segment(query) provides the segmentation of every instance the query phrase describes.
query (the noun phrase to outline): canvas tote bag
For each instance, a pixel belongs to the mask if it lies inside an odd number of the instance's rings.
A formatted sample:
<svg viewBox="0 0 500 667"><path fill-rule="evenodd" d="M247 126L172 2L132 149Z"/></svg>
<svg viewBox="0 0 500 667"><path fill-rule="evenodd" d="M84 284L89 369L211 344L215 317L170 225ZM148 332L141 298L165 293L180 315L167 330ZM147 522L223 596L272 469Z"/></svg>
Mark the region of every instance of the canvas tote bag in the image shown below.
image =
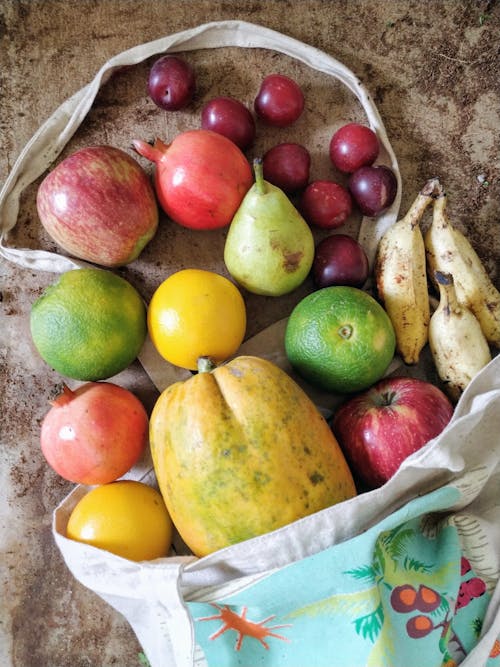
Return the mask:
<svg viewBox="0 0 500 667"><path fill-rule="evenodd" d="M273 532L224 549L200 559L187 555L136 563L65 538L65 527L74 505L88 489L78 486L54 512L53 534L65 560L75 577L123 614L137 634L152 667L222 667L267 665L274 667L434 667L458 665L494 667L499 664L500 599L500 357L496 358L477 376L464 393L446 430L403 463L394 477L381 488L329 508ZM411 595L422 598L411 603Z"/></svg>

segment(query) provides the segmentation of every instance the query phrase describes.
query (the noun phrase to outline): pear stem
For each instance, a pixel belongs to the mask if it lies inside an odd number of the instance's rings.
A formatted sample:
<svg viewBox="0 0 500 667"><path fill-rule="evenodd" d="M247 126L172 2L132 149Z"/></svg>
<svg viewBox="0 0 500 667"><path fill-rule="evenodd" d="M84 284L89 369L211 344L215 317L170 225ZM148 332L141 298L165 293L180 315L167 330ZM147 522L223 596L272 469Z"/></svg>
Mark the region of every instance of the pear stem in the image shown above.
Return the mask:
<svg viewBox="0 0 500 667"><path fill-rule="evenodd" d="M258 157L253 160L253 165L255 177L255 183L257 192L262 195L266 193L265 183L263 173L263 159L260 157Z"/></svg>

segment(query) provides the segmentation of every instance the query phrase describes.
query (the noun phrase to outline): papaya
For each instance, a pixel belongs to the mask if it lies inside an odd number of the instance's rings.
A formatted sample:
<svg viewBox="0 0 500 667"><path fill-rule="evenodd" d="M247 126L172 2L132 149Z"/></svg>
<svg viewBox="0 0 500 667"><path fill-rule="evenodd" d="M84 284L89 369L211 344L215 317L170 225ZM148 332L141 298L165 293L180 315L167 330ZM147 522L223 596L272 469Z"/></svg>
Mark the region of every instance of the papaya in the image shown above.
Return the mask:
<svg viewBox="0 0 500 667"><path fill-rule="evenodd" d="M201 557L220 549L268 532L356 495L353 478L339 445L325 419L301 387L284 371L272 362L253 356L239 356L216 368L206 358L200 359L199 372L186 380L172 384L162 392L153 408L150 419L150 444L154 468L160 490L172 519L181 537L195 555Z"/></svg>

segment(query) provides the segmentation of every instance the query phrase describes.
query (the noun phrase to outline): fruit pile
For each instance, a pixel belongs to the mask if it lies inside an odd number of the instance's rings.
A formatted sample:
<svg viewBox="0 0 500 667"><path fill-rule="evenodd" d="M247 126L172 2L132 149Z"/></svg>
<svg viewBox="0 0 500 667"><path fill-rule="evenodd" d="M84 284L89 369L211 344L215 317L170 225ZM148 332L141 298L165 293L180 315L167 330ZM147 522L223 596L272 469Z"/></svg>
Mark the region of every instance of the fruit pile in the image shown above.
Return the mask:
<svg viewBox="0 0 500 667"><path fill-rule="evenodd" d="M217 96L203 105L199 129L179 133L168 146L159 138L152 145L135 138L135 151L155 164L153 186L137 161L114 147L96 146L79 150L56 166L39 186L37 205L41 223L62 249L97 266L64 273L31 307L32 340L44 361L64 377L85 382L73 391L67 386L53 402L41 427L41 448L48 463L63 479L92 487L77 504L67 526L67 536L137 561L167 556L174 526L188 546L198 556L273 530L390 480L404 459L441 433L453 414L453 403L437 385L408 377L384 377L397 351L406 364L415 364L428 341L440 376L453 401L490 357L489 344L499 345L500 298L470 245L446 220L444 192L436 178L423 188L407 215L391 227L380 243L374 270L376 293L363 289L369 276L368 258L356 238L335 232L315 245L313 229L334 230L346 223L354 208L373 218L389 207L395 198L398 183L392 170L376 164L380 149L377 136L369 127L349 122L334 133L328 146L331 165L349 178L347 188L332 180L310 180L311 155L303 145L281 141L251 163L244 154L256 138L257 124L250 110L237 99ZM176 271L159 284L147 306L131 283L109 270L134 261L156 234L159 204L170 220L194 232L227 227L223 259L230 278L210 271L188 268ZM297 289L311 274L315 288L290 313L283 342L290 365L307 382L344 399L329 423L302 388L275 364L255 356L237 356L248 326L244 292L278 298ZM170 385L158 398L150 416L134 395L109 380L135 360L148 334L164 362L193 372L187 380ZM196 75L189 63L179 56L163 56L152 65L147 86L151 99L168 113L188 106L196 90ZM257 121L279 128L291 126L304 113L305 99L298 83L278 73L264 79L253 104ZM139 461L149 445L159 489L121 478ZM441 303L431 318L426 265L441 294ZM418 222L431 202L435 217L424 242Z"/></svg>

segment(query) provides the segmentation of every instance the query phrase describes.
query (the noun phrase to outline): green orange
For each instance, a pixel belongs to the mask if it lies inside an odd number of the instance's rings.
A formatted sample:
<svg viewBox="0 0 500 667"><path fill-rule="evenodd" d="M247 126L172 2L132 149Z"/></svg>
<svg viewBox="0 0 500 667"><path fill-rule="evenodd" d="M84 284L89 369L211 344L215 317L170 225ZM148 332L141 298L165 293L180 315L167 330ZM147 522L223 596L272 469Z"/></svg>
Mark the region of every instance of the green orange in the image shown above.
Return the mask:
<svg viewBox="0 0 500 667"><path fill-rule="evenodd" d="M32 339L40 355L48 365L65 377L81 380L93 381L106 379L124 370L137 356L144 342L147 333L146 308L137 290L125 279L107 270L87 268L71 270L65 273L32 304L30 322Z"/></svg>
<svg viewBox="0 0 500 667"><path fill-rule="evenodd" d="M317 290L300 301L290 314L285 333L285 348L288 359L297 372L310 383L328 391L344 394L363 390L381 378L389 366L395 351L395 333L388 315L379 303L365 291L353 287L333 286Z"/></svg>

